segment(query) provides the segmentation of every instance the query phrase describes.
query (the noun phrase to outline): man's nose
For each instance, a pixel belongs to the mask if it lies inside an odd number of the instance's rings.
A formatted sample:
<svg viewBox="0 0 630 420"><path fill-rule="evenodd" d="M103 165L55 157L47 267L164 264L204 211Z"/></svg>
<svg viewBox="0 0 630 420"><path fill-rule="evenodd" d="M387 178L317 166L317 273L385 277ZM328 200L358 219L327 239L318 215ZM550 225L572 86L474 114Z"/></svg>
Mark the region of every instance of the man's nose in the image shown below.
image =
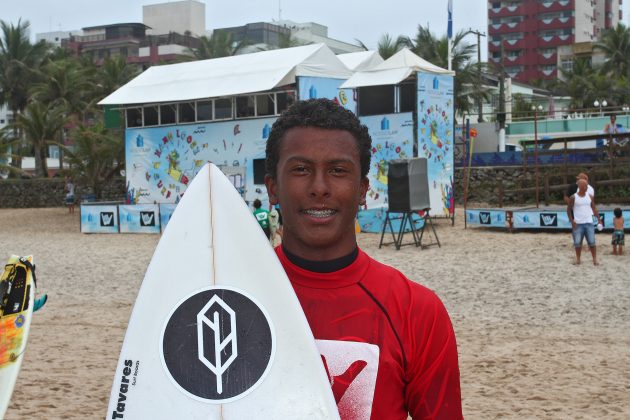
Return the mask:
<svg viewBox="0 0 630 420"><path fill-rule="evenodd" d="M314 197L326 197L330 196L330 185L329 180L325 171L316 171L312 177L312 181L310 185L310 195Z"/></svg>

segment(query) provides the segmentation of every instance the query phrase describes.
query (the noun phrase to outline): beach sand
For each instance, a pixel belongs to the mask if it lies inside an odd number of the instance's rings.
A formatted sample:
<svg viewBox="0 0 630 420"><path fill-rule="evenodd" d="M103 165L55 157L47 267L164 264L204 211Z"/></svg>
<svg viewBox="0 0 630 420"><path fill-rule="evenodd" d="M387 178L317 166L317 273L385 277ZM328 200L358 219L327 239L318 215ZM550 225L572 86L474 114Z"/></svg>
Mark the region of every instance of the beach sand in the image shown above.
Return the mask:
<svg viewBox="0 0 630 420"><path fill-rule="evenodd" d="M398 268L408 276L432 289L442 298L452 318L458 342L464 415L468 419L595 418L630 419L630 252L622 257L611 256L610 233L597 234L602 266L594 267L587 251L580 266L571 265L574 257L569 233L510 233L477 228L464 229L460 213L454 227L444 219L436 224L442 247L418 248L407 245L397 252L392 245L378 250L379 234L359 234L359 245L376 259ZM30 418L104 419L116 364L132 306L159 236L138 234L88 235L79 233L79 214L69 215L65 209L0 209L0 259L7 260L10 254L34 254L40 291L49 294L49 302L33 319L28 347L6 420Z"/></svg>

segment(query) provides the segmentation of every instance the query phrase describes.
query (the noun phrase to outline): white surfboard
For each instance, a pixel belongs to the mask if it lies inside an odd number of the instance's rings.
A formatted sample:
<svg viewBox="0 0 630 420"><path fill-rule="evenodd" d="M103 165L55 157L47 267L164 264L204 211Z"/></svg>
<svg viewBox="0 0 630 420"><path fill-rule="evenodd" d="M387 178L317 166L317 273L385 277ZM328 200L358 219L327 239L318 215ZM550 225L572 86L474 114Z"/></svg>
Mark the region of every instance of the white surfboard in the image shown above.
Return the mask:
<svg viewBox="0 0 630 420"><path fill-rule="evenodd" d="M0 279L0 288L4 293L0 297L2 301L0 307L0 419L3 418L10 402L12 393L18 376L26 347L32 317L34 300L34 286L32 271L32 256L21 258L14 255L8 260Z"/></svg>
<svg viewBox="0 0 630 420"><path fill-rule="evenodd" d="M134 306L117 367L106 418L111 419L338 419L339 415L326 373L307 321L288 279L267 239L247 207L232 185L216 166L209 164L198 173L173 214L151 260Z"/></svg>

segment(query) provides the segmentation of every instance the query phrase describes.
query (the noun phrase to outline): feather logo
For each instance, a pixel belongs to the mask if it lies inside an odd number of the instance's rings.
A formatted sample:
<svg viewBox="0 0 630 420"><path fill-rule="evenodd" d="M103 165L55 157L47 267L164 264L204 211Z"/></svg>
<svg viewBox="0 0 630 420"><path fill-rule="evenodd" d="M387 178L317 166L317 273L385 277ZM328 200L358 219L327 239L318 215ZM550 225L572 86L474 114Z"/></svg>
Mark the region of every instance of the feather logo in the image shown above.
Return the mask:
<svg viewBox="0 0 630 420"><path fill-rule="evenodd" d="M215 294L197 315L198 357L201 362L211 371L216 375L217 393L222 395L223 391L222 375L235 360L238 354L237 350L236 317L235 311L220 298Z"/></svg>

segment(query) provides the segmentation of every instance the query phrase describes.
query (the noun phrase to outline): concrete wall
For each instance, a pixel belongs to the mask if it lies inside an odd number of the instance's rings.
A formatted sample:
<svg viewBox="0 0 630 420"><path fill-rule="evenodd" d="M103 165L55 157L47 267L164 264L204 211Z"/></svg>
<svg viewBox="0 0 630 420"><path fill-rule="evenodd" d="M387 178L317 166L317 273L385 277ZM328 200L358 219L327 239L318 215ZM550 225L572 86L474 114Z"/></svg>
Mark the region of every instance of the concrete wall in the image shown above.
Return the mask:
<svg viewBox="0 0 630 420"><path fill-rule="evenodd" d="M206 31L205 12L205 4L201 2L189 0L155 4L143 6L143 23L152 29L147 29L147 34L154 35L168 34L170 32L176 32L180 34L190 31L193 35L198 36L205 35Z"/></svg>

